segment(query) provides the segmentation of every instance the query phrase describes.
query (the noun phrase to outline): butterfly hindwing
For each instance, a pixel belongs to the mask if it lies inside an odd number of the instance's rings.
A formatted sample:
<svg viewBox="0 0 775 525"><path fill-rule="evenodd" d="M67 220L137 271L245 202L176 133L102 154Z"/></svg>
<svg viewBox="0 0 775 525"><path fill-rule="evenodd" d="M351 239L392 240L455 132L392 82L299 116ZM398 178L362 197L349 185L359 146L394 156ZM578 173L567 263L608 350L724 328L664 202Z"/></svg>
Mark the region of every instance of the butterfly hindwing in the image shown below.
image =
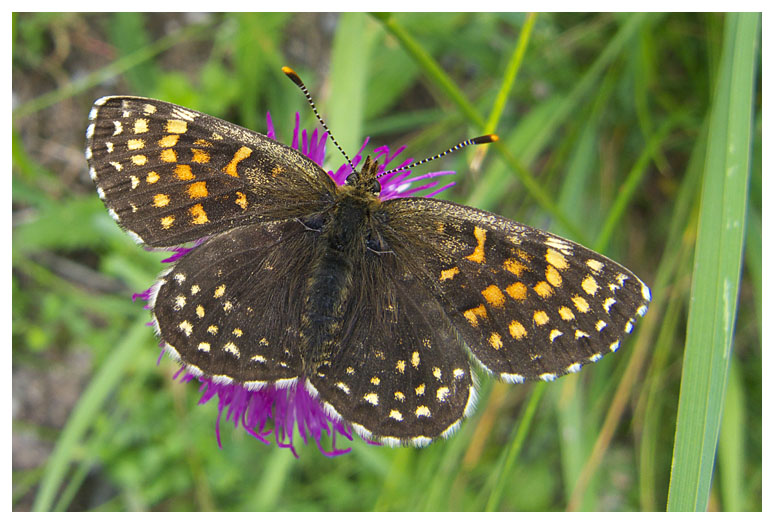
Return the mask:
<svg viewBox="0 0 775 525"><path fill-rule="evenodd" d="M423 283L437 295L450 320L476 359L487 369L504 380L514 382L540 379L549 380L569 372L578 371L582 366L618 349L623 336L631 331L637 318L645 314L650 297L650 291L632 272L603 256L575 243L483 211L440 200L409 198L385 202L391 218L385 232L394 236L393 247L400 256L412 261L416 274L424 276Z"/></svg>
<svg viewBox="0 0 775 525"><path fill-rule="evenodd" d="M453 432L473 405L475 396L474 382L468 357L440 305L417 277L400 264L392 253L368 253L355 265L353 280L355 294L350 300L344 318L352 323L345 327L339 350L309 379L323 401L367 439L379 439L390 444L405 443L417 445L427 444L431 439Z"/></svg>
<svg viewBox="0 0 775 525"><path fill-rule="evenodd" d="M180 259L158 282L152 304L156 325L168 351L184 363L195 373L202 373L227 382L236 381L250 388L259 388L263 383L294 379L301 375L302 361L299 352L299 325L301 314L301 303L297 298L306 280L304 269L314 251L318 236L312 234L298 221L290 220L243 226L212 237Z"/></svg>
<svg viewBox="0 0 775 525"><path fill-rule="evenodd" d="M86 154L98 192L114 219L139 242L158 247L173 246L245 224L300 216L323 207L332 201L335 184L320 167L298 151L276 142L265 136L220 119L169 103L145 98L117 96L99 99L92 108L87 135Z"/></svg>

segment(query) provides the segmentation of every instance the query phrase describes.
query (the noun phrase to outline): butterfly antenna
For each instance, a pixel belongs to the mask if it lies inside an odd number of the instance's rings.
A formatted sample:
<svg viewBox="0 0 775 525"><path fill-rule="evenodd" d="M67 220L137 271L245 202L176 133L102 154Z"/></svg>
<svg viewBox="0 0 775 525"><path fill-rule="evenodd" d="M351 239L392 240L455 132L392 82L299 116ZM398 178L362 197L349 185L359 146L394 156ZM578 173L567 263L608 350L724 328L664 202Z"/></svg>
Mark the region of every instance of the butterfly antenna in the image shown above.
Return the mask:
<svg viewBox="0 0 775 525"><path fill-rule="evenodd" d="M393 169L382 173L380 177L401 171L412 169L420 165L440 158L446 155L470 145L486 144L498 141L499 139L498 135L492 134L488 134L463 141L441 153L413 163L407 166Z"/></svg>
<svg viewBox="0 0 775 525"><path fill-rule="evenodd" d="M358 172L347 155L336 140L319 113L309 91L299 76L292 68L283 65L282 70L301 90L305 96L315 115L334 144L343 156L354 173Z"/></svg>

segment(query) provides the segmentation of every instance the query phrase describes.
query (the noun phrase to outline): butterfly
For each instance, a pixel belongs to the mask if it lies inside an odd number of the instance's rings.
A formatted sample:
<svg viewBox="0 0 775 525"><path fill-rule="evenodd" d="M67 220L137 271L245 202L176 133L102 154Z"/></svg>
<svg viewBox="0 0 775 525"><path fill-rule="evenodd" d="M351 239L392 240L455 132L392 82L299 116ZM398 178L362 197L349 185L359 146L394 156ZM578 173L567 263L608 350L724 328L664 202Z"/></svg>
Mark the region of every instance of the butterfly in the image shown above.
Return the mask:
<svg viewBox="0 0 775 525"><path fill-rule="evenodd" d="M110 215L137 243L159 248L199 242L158 279L152 290L150 304L157 332L167 353L186 366L189 373L251 390L302 383L331 415L350 424L362 437L390 444L423 445L454 432L474 407L477 367L508 383L555 379L618 349L638 318L645 314L651 297L648 287L628 269L574 242L491 213L444 200L416 197L381 199L379 165L369 159L339 186L320 166L295 149L221 119L163 101L127 96L113 96L97 99L89 115L86 153L91 177Z"/></svg>

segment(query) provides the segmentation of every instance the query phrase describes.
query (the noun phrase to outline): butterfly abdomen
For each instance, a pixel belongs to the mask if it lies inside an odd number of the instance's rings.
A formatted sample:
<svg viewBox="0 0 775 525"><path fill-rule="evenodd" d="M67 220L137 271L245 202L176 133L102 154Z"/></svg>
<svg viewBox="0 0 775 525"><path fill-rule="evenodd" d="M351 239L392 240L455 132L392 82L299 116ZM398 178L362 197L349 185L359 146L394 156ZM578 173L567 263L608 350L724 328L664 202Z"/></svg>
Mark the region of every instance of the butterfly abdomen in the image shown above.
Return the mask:
<svg viewBox="0 0 775 525"><path fill-rule="evenodd" d="M321 232L324 247L311 262L311 271L308 279L304 307L301 320L301 341L306 373L311 373L331 355L334 345L339 341L342 330L346 304L352 293L353 262L358 251L362 252L365 248L364 232L368 211L361 201L344 196L336 205Z"/></svg>

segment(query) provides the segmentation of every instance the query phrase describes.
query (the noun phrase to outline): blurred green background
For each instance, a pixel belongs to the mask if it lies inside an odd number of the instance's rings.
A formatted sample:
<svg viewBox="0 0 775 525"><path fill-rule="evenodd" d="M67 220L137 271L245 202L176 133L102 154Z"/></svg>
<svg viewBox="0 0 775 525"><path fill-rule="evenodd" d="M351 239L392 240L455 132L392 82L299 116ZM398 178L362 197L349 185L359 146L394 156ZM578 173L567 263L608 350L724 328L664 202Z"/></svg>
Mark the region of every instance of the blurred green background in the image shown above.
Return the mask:
<svg viewBox="0 0 775 525"><path fill-rule="evenodd" d="M713 483L696 505L714 510L762 510L761 382L761 59L757 17L716 14L301 14L34 14L13 16L13 509L18 510L565 510L665 510L670 486L672 505L692 483ZM356 439L351 453L331 460L313 446L299 447L300 459L222 424L223 450L217 449L214 433L216 402L197 407L198 389L171 380L176 367L165 357L157 367L158 349L145 311L129 297L147 288L161 269L162 254L143 251L113 223L96 195L83 159L84 133L91 102L104 95L131 94L167 100L265 132L265 111L271 111L280 138L290 139L296 110L309 128L316 123L300 92L279 70L289 64L303 77L341 145L352 155L367 134L373 146L406 144L414 159L432 155L470 136L496 131L502 142L449 156L426 169L455 169L457 185L443 197L480 207L581 242L628 266L653 288L652 308L617 354L548 385L502 385L482 376L479 408L454 437L421 450L370 446ZM716 290L730 282L734 337L719 345L690 344L704 322L714 327L714 301L690 302L691 290ZM711 208L714 196L722 203L737 195L738 237L707 247L700 232L722 211ZM731 151L734 144L746 170L737 189L712 193L713 153ZM685 412L724 414L719 427L683 427L676 441L679 392ZM685 366L684 350L700 362L724 362L709 383ZM676 461L691 475L670 477L675 448L702 452L703 460ZM728 275L707 276L702 263L722 254L730 259ZM737 128L717 125L722 109L741 118ZM343 162L330 145L327 169ZM735 270L744 243L739 291Z"/></svg>

